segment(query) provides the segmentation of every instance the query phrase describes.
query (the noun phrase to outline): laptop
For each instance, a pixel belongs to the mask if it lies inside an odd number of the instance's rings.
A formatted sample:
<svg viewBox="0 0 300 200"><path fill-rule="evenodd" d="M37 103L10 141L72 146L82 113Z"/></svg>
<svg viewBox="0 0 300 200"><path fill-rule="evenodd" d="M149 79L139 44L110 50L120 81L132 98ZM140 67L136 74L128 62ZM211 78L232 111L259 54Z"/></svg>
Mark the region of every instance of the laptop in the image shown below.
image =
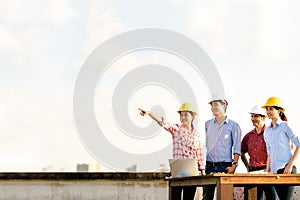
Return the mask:
<svg viewBox="0 0 300 200"><path fill-rule="evenodd" d="M182 177L191 176L195 176L199 175L198 166L197 162L195 158L185 158L181 159L169 159L169 162L171 174L172 177Z"/></svg>

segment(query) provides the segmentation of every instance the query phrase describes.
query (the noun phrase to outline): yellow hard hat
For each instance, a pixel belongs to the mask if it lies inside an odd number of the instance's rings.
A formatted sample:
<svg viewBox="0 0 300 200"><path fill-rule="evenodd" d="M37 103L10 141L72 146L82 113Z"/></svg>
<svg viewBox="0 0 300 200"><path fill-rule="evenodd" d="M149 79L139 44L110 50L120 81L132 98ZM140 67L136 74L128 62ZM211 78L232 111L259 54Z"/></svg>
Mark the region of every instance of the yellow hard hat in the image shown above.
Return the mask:
<svg viewBox="0 0 300 200"><path fill-rule="evenodd" d="M264 108L265 108L269 106L273 106L281 108L284 112L285 111L284 104L283 106L283 101L278 97L270 97L267 101L265 105L261 107Z"/></svg>
<svg viewBox="0 0 300 200"><path fill-rule="evenodd" d="M177 112L180 113L182 111L189 111L194 113L197 114L193 105L189 103L183 103Z"/></svg>

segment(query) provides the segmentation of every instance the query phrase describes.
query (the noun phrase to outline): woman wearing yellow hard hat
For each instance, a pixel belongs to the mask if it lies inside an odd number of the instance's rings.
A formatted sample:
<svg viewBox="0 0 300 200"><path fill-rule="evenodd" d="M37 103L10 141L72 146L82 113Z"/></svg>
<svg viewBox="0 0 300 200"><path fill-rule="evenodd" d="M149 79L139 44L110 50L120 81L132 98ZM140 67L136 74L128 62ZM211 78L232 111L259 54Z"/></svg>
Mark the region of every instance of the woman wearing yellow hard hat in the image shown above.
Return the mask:
<svg viewBox="0 0 300 200"><path fill-rule="evenodd" d="M300 153L300 142L299 137L295 135L287 122L287 118L284 112L285 111L285 107L282 100L277 97L272 97L267 100L267 102L261 107L266 109L266 113L268 118L272 120L271 124L267 127L264 134L264 138L266 143L268 156L267 166L266 170L272 173L277 174L293 174L298 172L294 164L296 160ZM292 199L294 188L293 186L276 185L275 188L279 198L285 200ZM296 145L296 149L293 154L290 144L290 140Z"/></svg>
<svg viewBox="0 0 300 200"><path fill-rule="evenodd" d="M148 115L157 122L161 126L166 130L172 134L173 144L173 158L196 158L198 164L198 168L202 175L206 174L205 173L205 168L204 157L202 147L202 143L200 133L195 129L193 125L193 121L195 118L197 113L193 105L189 103L183 103L177 112L180 114L180 120L181 124L172 124L164 120L165 119L156 115L150 111L139 108L140 112L142 116ZM184 200L188 199L193 200L196 191L196 187L185 187L172 191L176 199L181 199L181 194L183 190L183 198Z"/></svg>

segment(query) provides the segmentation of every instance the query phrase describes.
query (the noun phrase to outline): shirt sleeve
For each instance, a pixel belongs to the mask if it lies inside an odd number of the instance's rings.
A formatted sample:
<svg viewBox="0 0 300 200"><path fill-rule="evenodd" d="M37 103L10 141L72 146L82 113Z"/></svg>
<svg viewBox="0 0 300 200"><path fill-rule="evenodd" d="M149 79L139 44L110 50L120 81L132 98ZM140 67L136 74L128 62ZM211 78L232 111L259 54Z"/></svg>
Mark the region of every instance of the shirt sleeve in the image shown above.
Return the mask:
<svg viewBox="0 0 300 200"><path fill-rule="evenodd" d="M179 125L177 124L172 124L164 120L164 119L163 117L161 122L158 122L159 125L169 132L173 134L174 133L179 131Z"/></svg>
<svg viewBox="0 0 300 200"><path fill-rule="evenodd" d="M241 145L241 152L243 153L247 153L248 151L248 144L247 146L248 142L248 134L246 134L242 140Z"/></svg>
<svg viewBox="0 0 300 200"><path fill-rule="evenodd" d="M241 134L242 136L241 130L238 124L236 123L234 126L233 133L232 131L233 147L233 154L241 154Z"/></svg>
<svg viewBox="0 0 300 200"><path fill-rule="evenodd" d="M208 142L208 137L207 133L208 129L208 125L209 121L206 121L205 124L205 150L207 154Z"/></svg>
<svg viewBox="0 0 300 200"><path fill-rule="evenodd" d="M292 140L297 147L300 146L300 144L299 137L293 133L292 129L290 128L288 124L286 124L286 133L290 140Z"/></svg>
<svg viewBox="0 0 300 200"><path fill-rule="evenodd" d="M201 170L205 169L205 158L203 152L203 144L201 141L200 144L199 149L197 157L198 162L199 170Z"/></svg>

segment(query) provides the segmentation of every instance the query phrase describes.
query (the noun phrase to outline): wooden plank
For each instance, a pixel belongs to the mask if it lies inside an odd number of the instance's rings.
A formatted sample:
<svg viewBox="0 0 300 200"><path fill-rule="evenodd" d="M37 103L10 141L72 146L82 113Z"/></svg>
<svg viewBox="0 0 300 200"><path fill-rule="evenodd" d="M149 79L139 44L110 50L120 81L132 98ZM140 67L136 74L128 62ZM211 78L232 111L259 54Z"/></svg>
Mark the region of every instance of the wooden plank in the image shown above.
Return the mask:
<svg viewBox="0 0 300 200"><path fill-rule="evenodd" d="M169 186L173 187L180 186L192 186L197 185L201 186L208 185L217 185L219 181L219 177L215 177L211 176L206 177L202 176L204 177L188 177L180 178L170 179L169 184Z"/></svg>
<svg viewBox="0 0 300 200"><path fill-rule="evenodd" d="M299 185L300 183L300 176L286 175L268 175L264 176L264 175L249 176L243 175L239 175L241 176L219 176L220 178L220 182L223 184L263 184L261 183L268 184L292 184Z"/></svg>
<svg viewBox="0 0 300 200"><path fill-rule="evenodd" d="M233 198L233 185L231 184L218 184L217 187L217 199L220 200L232 200Z"/></svg>
<svg viewBox="0 0 300 200"><path fill-rule="evenodd" d="M246 185L249 184L283 184L296 185L300 185L300 174L292 175L256 175L242 174L244 175L238 174L231 175L225 174L221 174L223 175L213 175L199 176L193 177L173 178L169 179L171 185L169 186L187 186L196 185L200 186L205 185L210 185L214 184L215 185L220 182L222 184Z"/></svg>
<svg viewBox="0 0 300 200"><path fill-rule="evenodd" d="M248 200L257 200L257 187L253 187L253 188L248 189Z"/></svg>

